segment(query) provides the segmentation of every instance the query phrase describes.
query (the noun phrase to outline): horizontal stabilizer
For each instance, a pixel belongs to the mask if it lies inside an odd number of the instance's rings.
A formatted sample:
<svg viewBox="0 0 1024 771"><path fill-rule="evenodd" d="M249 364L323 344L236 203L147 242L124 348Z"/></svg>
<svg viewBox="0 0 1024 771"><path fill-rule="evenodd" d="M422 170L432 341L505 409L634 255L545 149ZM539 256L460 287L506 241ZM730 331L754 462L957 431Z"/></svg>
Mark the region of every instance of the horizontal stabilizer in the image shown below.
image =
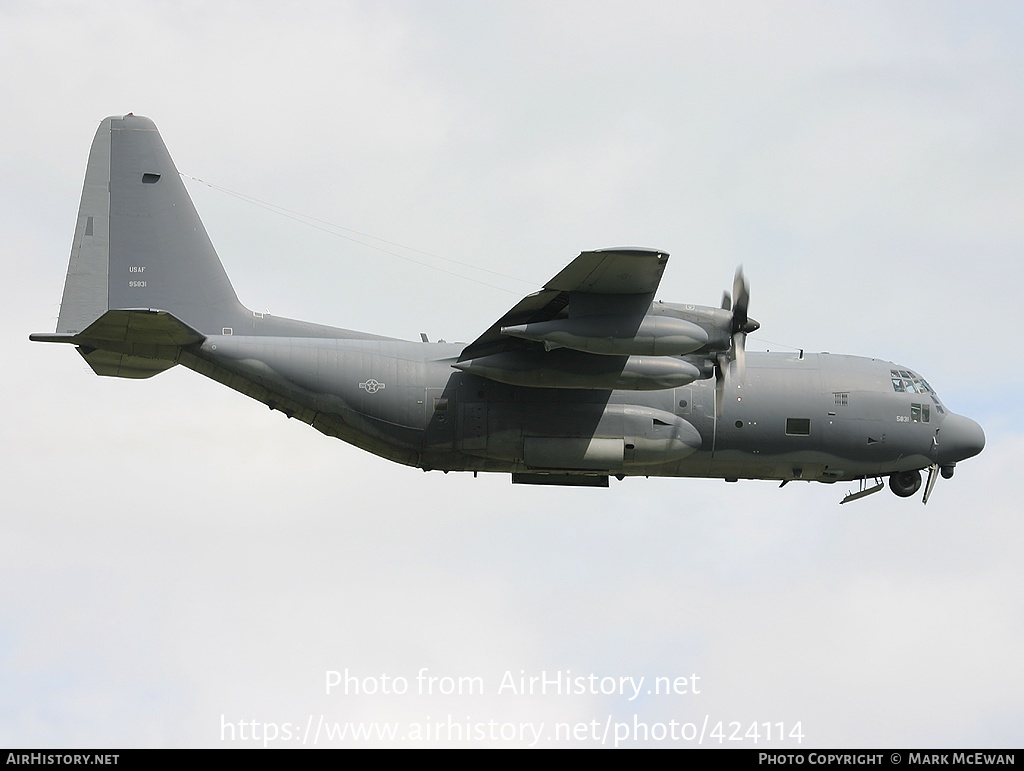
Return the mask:
<svg viewBox="0 0 1024 771"><path fill-rule="evenodd" d="M79 346L78 351L97 375L130 379L143 379L151 377L174 366L176 362L171 361L124 354L98 349L90 349Z"/></svg>
<svg viewBox="0 0 1024 771"><path fill-rule="evenodd" d="M79 334L81 338L146 345L182 346L202 342L206 337L167 312L144 309L119 309L107 311Z"/></svg>
<svg viewBox="0 0 1024 771"><path fill-rule="evenodd" d="M58 342L75 344L82 355L98 375L128 378L148 378L175 365L181 347L202 342L206 337L166 312L143 309L129 310L108 310L78 334L32 334L29 339L39 342Z"/></svg>

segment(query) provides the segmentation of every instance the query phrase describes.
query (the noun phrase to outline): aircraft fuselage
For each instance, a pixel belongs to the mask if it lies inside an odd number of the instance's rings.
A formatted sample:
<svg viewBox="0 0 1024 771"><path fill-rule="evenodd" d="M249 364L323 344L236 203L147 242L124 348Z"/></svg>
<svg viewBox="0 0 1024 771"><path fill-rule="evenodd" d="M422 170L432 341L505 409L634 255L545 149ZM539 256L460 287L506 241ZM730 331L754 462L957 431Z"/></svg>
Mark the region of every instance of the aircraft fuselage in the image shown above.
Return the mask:
<svg viewBox="0 0 1024 771"><path fill-rule="evenodd" d="M839 481L955 463L975 443L984 441L959 425L942 436L943 426L957 422L930 389L912 393L894 390L893 375L908 369L880 359L828 354L749 353L745 379L724 389L721 415L716 414L714 381L702 380L680 387L655 391L611 391L514 387L451 369L464 345L375 339L301 339L282 337L212 336L179 362L232 385L232 378L217 377L216 371L233 374L251 397L254 383L266 388L264 402L323 431L395 461L427 469L548 474L558 473Z"/></svg>

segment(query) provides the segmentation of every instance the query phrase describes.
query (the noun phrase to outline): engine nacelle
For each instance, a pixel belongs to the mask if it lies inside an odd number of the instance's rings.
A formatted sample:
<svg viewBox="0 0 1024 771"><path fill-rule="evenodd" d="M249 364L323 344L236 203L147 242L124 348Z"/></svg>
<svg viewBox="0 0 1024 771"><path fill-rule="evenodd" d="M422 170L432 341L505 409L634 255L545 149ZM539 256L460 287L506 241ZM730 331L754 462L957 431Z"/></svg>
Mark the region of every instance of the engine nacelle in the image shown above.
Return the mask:
<svg viewBox="0 0 1024 771"><path fill-rule="evenodd" d="M555 350L549 352L511 351L459 362L453 365L457 369L509 385L542 388L604 390L659 390L687 385L702 376L702 370L690 362L676 357L648 356L596 356L572 350Z"/></svg>
<svg viewBox="0 0 1024 771"><path fill-rule="evenodd" d="M524 436L524 461L531 470L564 470L617 472L632 465L659 464L680 460L695 452L702 444L701 436L692 425L678 416L656 409L632 405L607 405L592 436Z"/></svg>
<svg viewBox="0 0 1024 771"><path fill-rule="evenodd" d="M732 312L721 308L697 305L686 305L662 302L659 301L653 305L659 316L672 318L692 324L703 330L707 337L707 342L702 352L715 353L729 350L732 343Z"/></svg>
<svg viewBox="0 0 1024 771"><path fill-rule="evenodd" d="M622 316L584 316L503 327L501 334L544 343L548 350L561 347L597 354L608 355L674 356L690 353L704 347L708 341L708 333L698 325L674 316L647 314L637 324L636 317Z"/></svg>

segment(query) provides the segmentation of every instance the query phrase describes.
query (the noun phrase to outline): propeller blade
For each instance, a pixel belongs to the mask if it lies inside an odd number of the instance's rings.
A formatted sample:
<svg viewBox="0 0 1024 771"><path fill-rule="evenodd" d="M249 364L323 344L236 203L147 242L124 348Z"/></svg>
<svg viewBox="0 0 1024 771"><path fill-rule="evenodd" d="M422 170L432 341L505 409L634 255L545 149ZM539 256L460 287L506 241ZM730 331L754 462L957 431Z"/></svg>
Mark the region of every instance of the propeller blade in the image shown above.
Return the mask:
<svg viewBox="0 0 1024 771"><path fill-rule="evenodd" d="M715 400L716 416L721 418L725 392L728 384L732 362L735 361L736 374L740 381L744 380L746 368L745 345L746 334L760 328L758 322L749 319L747 312L749 301L749 287L741 266L736 269L731 295L728 290L724 291L721 306L723 310L731 312L730 328L731 338L729 350L718 354L715 365Z"/></svg>
<svg viewBox="0 0 1024 771"><path fill-rule="evenodd" d="M733 288L733 296L735 299L733 307L733 331L735 332L744 328L748 322L747 310L749 302L749 286L743 275L742 266L739 266L735 274Z"/></svg>
<svg viewBox="0 0 1024 771"><path fill-rule="evenodd" d="M723 353L718 355L715 370L715 409L717 418L722 417L724 402L725 389L728 383L730 363L730 359L728 354Z"/></svg>
<svg viewBox="0 0 1024 771"><path fill-rule="evenodd" d="M746 332L740 331L733 334L733 354L735 358L737 374L738 379L742 382L745 376L745 342Z"/></svg>

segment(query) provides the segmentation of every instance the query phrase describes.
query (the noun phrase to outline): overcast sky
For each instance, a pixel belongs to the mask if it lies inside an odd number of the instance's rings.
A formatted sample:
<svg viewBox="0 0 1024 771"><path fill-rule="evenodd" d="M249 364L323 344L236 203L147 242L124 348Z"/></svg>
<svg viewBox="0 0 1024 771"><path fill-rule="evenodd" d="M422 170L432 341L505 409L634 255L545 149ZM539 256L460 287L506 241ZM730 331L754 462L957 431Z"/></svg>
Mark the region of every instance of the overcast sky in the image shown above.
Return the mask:
<svg viewBox="0 0 1024 771"><path fill-rule="evenodd" d="M246 736L296 726L272 745L299 746L307 726L361 721L406 732L399 746L460 743L409 737L426 722L537 726L545 745L594 745L597 741L554 741L554 724L627 723L762 726L759 747L1020 746L1024 709L1024 569L1021 565L1022 370L1017 343L1024 243L1024 10L1017 2L488 2L0 3L2 303L3 489L0 508L0 747L251 746ZM364 454L180 367L143 382L98 378L71 348L28 343L28 333L54 330L89 146L101 119L131 111L156 121L243 302L255 309L398 337L470 340L584 249L637 244L671 252L659 298L715 305L741 262L751 283L751 314L763 324L747 348L824 350L892 359L925 375L949 407L981 422L989 443L938 485L928 506L885 492L839 508L846 486L630 478L603 491L511 486L508 476L426 474ZM686 694L527 694L499 691L504 675L566 672L585 678L690 678ZM408 694L325 693L325 673L348 670L364 688L408 680ZM419 671L483 685L483 692L441 697L417 693ZM350 229L329 233L243 200L226 190ZM778 724L802 730L803 743L777 741ZM527 746L532 736L519 734L478 743Z"/></svg>

